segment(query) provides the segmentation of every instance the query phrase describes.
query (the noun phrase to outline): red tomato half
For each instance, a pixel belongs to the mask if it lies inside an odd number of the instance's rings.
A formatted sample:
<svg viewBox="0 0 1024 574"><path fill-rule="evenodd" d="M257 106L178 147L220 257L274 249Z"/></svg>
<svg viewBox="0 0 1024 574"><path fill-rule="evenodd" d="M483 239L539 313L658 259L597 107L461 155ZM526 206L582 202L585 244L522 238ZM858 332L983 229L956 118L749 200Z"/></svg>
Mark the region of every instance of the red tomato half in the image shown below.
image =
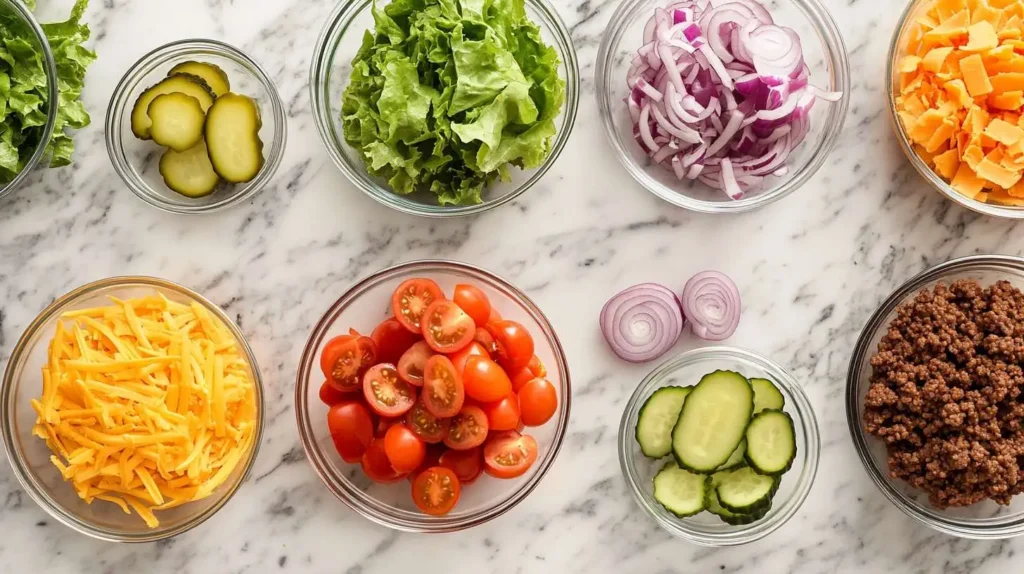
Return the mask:
<svg viewBox="0 0 1024 574"><path fill-rule="evenodd" d="M452 470L462 485L471 484L479 477L483 469L482 451L480 447L475 447L468 450L461 451L455 450L449 450L442 454L439 460L439 465Z"/></svg>
<svg viewBox="0 0 1024 574"><path fill-rule="evenodd" d="M501 432L490 437L484 447L484 471L493 477L506 479L520 476L528 470L536 460L538 452L538 447L535 439L529 435L522 435L514 431Z"/></svg>
<svg viewBox="0 0 1024 574"><path fill-rule="evenodd" d="M424 369L427 361L434 353L427 343L423 341L419 341L410 347L401 357L398 363L398 374L404 380L415 386L422 386Z"/></svg>
<svg viewBox="0 0 1024 574"><path fill-rule="evenodd" d="M485 328L477 328L474 337L474 342L479 344L488 354L489 356L493 357L497 351L497 347L493 337L490 334Z"/></svg>
<svg viewBox="0 0 1024 574"><path fill-rule="evenodd" d="M440 466L440 457L449 450L442 445L436 444L428 444L426 450L426 456L418 469L406 476L409 483L413 482L418 475L431 467Z"/></svg>
<svg viewBox="0 0 1024 574"><path fill-rule="evenodd" d="M421 333L421 318L426 310L433 302L444 299L443 293L439 286L432 280L423 278L408 279L400 284L392 296L392 308L395 318L404 327L411 332L417 334Z"/></svg>
<svg viewBox="0 0 1024 574"><path fill-rule="evenodd" d="M405 352L419 340L419 336L404 328L396 318L388 318L378 325L372 332L371 337L376 346L377 354L377 362L397 364Z"/></svg>
<svg viewBox="0 0 1024 574"><path fill-rule="evenodd" d="M509 372L514 373L527 366L534 354L534 343L532 337L524 326L516 322L507 320L502 320L487 324L487 329L494 339L497 348L496 357L497 362Z"/></svg>
<svg viewBox="0 0 1024 574"><path fill-rule="evenodd" d="M492 402L500 400L512 393L512 384L505 372L498 364L488 358L480 356L471 356L467 360L463 375L466 395L480 402Z"/></svg>
<svg viewBox="0 0 1024 574"><path fill-rule="evenodd" d="M424 406L434 415L441 418L451 417L457 414L463 406L465 399L465 393L461 377L450 360L443 355L434 355L427 361L424 373L424 385L421 395Z"/></svg>
<svg viewBox="0 0 1024 574"><path fill-rule="evenodd" d="M385 451L393 469L397 472L404 474L416 470L424 460L426 453L426 444L407 426L400 423L389 427L384 439Z"/></svg>
<svg viewBox="0 0 1024 574"><path fill-rule="evenodd" d="M535 378L542 378L546 377L547 373L546 369L539 359L534 355L526 367L520 370L514 374L510 374L510 378L512 382L513 391L518 393L521 387Z"/></svg>
<svg viewBox="0 0 1024 574"><path fill-rule="evenodd" d="M557 409L558 400L556 390L550 382L542 378L535 378L522 386L518 394L522 421L526 426L540 426L547 422L553 415Z"/></svg>
<svg viewBox="0 0 1024 574"><path fill-rule="evenodd" d="M498 431L515 430L520 422L520 408L518 399L515 394L511 394L495 402L484 403L481 407L487 415L489 427L491 431Z"/></svg>
<svg viewBox="0 0 1024 574"><path fill-rule="evenodd" d="M461 411L451 419L448 435L443 443L453 450L466 450L480 445L486 440L489 430L486 414L477 406L468 405L463 407Z"/></svg>
<svg viewBox="0 0 1024 574"><path fill-rule="evenodd" d="M433 444L442 442L447 435L449 424L449 419L437 417L426 408L421 398L405 416L405 423L417 436L425 442Z"/></svg>
<svg viewBox="0 0 1024 574"><path fill-rule="evenodd" d="M338 390L344 392L351 392L359 389L364 373L376 362L376 347L371 339L352 331L350 335L344 335L333 338L324 347L320 360L321 368L328 382Z"/></svg>
<svg viewBox="0 0 1024 574"><path fill-rule="evenodd" d="M456 304L450 301L436 301L429 306L423 315L421 323L423 336L428 345L437 352L449 354L459 351L471 342L476 328L472 318Z"/></svg>
<svg viewBox="0 0 1024 574"><path fill-rule="evenodd" d="M453 301L472 318L477 327L484 327L490 319L491 311L491 305L489 299L485 293L475 286L464 284L456 284L454 292Z"/></svg>
<svg viewBox="0 0 1024 574"><path fill-rule="evenodd" d="M395 471L388 458L385 449L385 443L384 439L376 438L368 445L366 451L363 455L361 461L361 465L364 472L371 480L380 483L392 483L401 480L405 475Z"/></svg>
<svg viewBox="0 0 1024 574"><path fill-rule="evenodd" d="M370 413L364 405L356 401L345 401L331 407L328 412L327 421L332 440L339 454L346 462L353 463L360 460L373 438L373 423Z"/></svg>
<svg viewBox="0 0 1024 574"><path fill-rule="evenodd" d="M319 392L319 397L321 401L328 406L332 406L348 399L352 399L352 395L338 390L325 381L321 386Z"/></svg>
<svg viewBox="0 0 1024 574"><path fill-rule="evenodd" d="M363 389L364 395L371 409L381 416L386 417L398 417L403 415L411 409L416 400L416 388L400 379L394 366L389 364L378 364L371 368L365 375L363 379Z"/></svg>
<svg viewBox="0 0 1024 574"><path fill-rule="evenodd" d="M457 372L463 374L465 369L466 363L470 356L480 356L490 358L490 356L485 348L477 342L473 342L461 350L451 355L450 358ZM485 333L486 331L481 331Z"/></svg>
<svg viewBox="0 0 1024 574"><path fill-rule="evenodd" d="M402 421L402 419L398 418L378 417L375 427L374 434L374 438L383 438L390 427Z"/></svg>
<svg viewBox="0 0 1024 574"><path fill-rule="evenodd" d="M451 511L458 501L461 491L459 480L451 470L443 467L432 467L418 474L412 485L412 494L415 505L423 512L430 515L444 515Z"/></svg>

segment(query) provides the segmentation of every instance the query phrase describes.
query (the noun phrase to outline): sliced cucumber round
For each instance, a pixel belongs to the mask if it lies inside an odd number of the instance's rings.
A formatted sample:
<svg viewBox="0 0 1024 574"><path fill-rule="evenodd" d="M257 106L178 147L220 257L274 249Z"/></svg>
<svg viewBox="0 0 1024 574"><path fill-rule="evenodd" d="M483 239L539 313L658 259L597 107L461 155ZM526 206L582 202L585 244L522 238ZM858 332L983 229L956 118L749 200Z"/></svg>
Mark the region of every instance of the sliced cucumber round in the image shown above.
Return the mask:
<svg viewBox="0 0 1024 574"><path fill-rule="evenodd" d="M151 121L150 132L151 139L156 143L178 152L184 152L194 147L202 141L206 115L198 100L180 92L158 95L150 104L147 113Z"/></svg>
<svg viewBox="0 0 1024 574"><path fill-rule="evenodd" d="M139 96L134 105L131 114L131 128L133 133L137 138L145 140L150 139L150 130L152 123L148 114L149 106L155 98L161 95L175 93L181 93L194 98L199 101L202 110L206 112L213 103L215 97L211 89L202 78L194 75L181 73L165 79L147 89Z"/></svg>
<svg viewBox="0 0 1024 574"><path fill-rule="evenodd" d="M678 517L683 518L697 514L706 508L707 494L710 488L710 477L693 473L680 468L674 461L669 461L654 478L654 497L664 508Z"/></svg>
<svg viewBox="0 0 1024 574"><path fill-rule="evenodd" d="M767 409L781 410L785 405L785 398L774 383L767 379L761 378L753 378L749 380L754 391L754 412L755 414Z"/></svg>
<svg viewBox="0 0 1024 574"><path fill-rule="evenodd" d="M213 193L220 181L209 159L205 142L201 140L199 144L192 148L183 152L177 152L171 149L166 150L161 157L159 164L159 170L167 186L172 190L190 198L199 198Z"/></svg>
<svg viewBox="0 0 1024 574"><path fill-rule="evenodd" d="M753 410L753 390L747 379L738 373L730 371L716 371L704 376L687 397L672 433L672 452L680 467L697 473L708 473L713 472L727 462L742 440Z"/></svg>
<svg viewBox="0 0 1024 574"><path fill-rule="evenodd" d="M672 447L672 430L677 421L686 397L691 392L692 387L669 386L656 390L645 402L639 412L635 435L644 455L651 458L661 458L671 453Z"/></svg>
<svg viewBox="0 0 1024 574"><path fill-rule="evenodd" d="M732 470L745 465L745 460L746 442L744 438L730 456L728 460L716 470L717 472Z"/></svg>
<svg viewBox="0 0 1024 574"><path fill-rule="evenodd" d="M213 92L216 98L230 91L230 82L226 73L220 67L210 63L194 61L187 61L176 65L168 72L168 77L178 74L189 74L200 77L206 82Z"/></svg>
<svg viewBox="0 0 1024 574"><path fill-rule="evenodd" d="M746 430L747 448L745 458L747 462L756 472L766 475L780 475L791 468L797 452L794 425L791 417L783 411L768 409L754 416Z"/></svg>
<svg viewBox="0 0 1024 574"><path fill-rule="evenodd" d="M210 158L215 170L223 180L233 183L243 183L254 179L264 164L263 143L258 134L262 124L257 102L246 96L230 93L219 96L208 111L205 132L205 137Z"/></svg>
<svg viewBox="0 0 1024 574"><path fill-rule="evenodd" d="M748 467L744 467L725 473L718 473L715 480L717 497L722 507L734 513L741 514L750 514L756 512L769 505L777 489L778 483L774 477L761 475Z"/></svg>

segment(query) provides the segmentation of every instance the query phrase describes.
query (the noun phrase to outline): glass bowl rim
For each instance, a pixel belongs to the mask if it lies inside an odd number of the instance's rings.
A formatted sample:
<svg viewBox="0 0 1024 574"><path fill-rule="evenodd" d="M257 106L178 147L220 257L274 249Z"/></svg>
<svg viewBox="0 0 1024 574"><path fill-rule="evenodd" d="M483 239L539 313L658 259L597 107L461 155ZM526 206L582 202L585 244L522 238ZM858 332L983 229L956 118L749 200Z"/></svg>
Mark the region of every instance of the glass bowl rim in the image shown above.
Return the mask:
<svg viewBox="0 0 1024 574"><path fill-rule="evenodd" d="M724 547L745 544L762 539L784 525L802 507L814 483L820 456L820 433L816 416L810 401L800 384L785 368L757 352L733 346L711 346L698 348L680 353L666 360L653 369L638 385L626 403L618 430L618 453L621 471L637 506L660 527L675 537L704 547ZM781 504L779 513L751 524L734 526L737 530L725 533L711 533L699 532L687 526L685 519L666 520L655 513L652 505L642 492L631 453L634 436L630 421L637 416L642 405L641 398L657 387L665 378L681 368L712 359L736 359L754 363L781 384L794 400L786 410L804 432L807 450L793 493Z"/></svg>
<svg viewBox="0 0 1024 574"><path fill-rule="evenodd" d="M137 543L153 542L173 537L197 527L215 514L231 500L251 473L258 455L265 425L265 408L263 380L256 358L244 335L234 322L220 307L193 290L171 281L149 276L114 276L85 284L66 293L51 303L27 326L13 349L3 375L0 399L5 414L2 429L4 447L14 473L23 490L54 519L73 530L99 540L114 542ZM62 506L53 501L45 488L37 484L22 457L14 427L15 416L11 416L14 409L15 367L21 365L25 354L32 349L28 346L48 321L59 316L64 308L98 292L123 287L148 287L176 292L202 305L226 325L250 363L257 406L256 428L252 447L236 482L222 484L215 492L225 489L216 502L205 511L186 520L176 528L147 530L136 533L121 533L97 526L64 510Z"/></svg>
<svg viewBox="0 0 1024 574"><path fill-rule="evenodd" d="M309 72L309 88L314 120L321 142L336 166L353 185L378 202L402 213L431 218L447 218L479 214L513 201L539 182L555 163L564 149L575 126L579 107L580 73L579 62L570 32L558 12L548 0L525 0L526 4L544 14L544 25L556 38L555 47L565 68L565 96L564 108L556 120L564 117L565 129L556 132L548 155L541 166L523 172L530 174L529 178L501 197L475 205L461 206L439 206L415 203L378 184L365 173L362 166L353 164L343 150L345 142L332 136L334 119L332 115L327 71L333 64L332 56L351 22L371 5L373 0L339 1L324 23L314 49Z"/></svg>
<svg viewBox="0 0 1024 574"><path fill-rule="evenodd" d="M526 294L501 276L474 265L447 259L421 259L400 263L369 274L354 283L326 310L313 327L302 352L296 374L294 407L300 440L307 459L320 480L334 496L355 512L377 524L399 531L419 533L446 533L467 529L490 521L507 512L524 500L541 482L555 462L567 433L572 400L570 371L563 347L548 318ZM519 486L501 504L493 505L466 517L455 519L446 516L434 517L425 515L414 518L396 517L393 509L350 485L348 478L335 472L317 444L308 413L308 397L312 371L316 366L316 353L327 332L345 309L358 302L367 291L400 274L426 268L439 268L465 276L481 277L501 287L505 295L526 312L539 324L554 357L562 380L558 391L562 402L551 422L557 423L548 453L537 459L538 469L529 480Z"/></svg>
<svg viewBox="0 0 1024 574"><path fill-rule="evenodd" d="M4 0L7 4L12 6L17 15L28 25L41 49L43 69L47 79L47 97L49 103L59 101L58 76L54 55L44 31L32 12L20 0ZM59 105L48 105L47 115L40 141L32 155L18 174L9 182L0 188L0 198L3 198L14 191L36 167L42 159L54 132Z"/></svg>
<svg viewBox="0 0 1024 574"><path fill-rule="evenodd" d="M1024 533L1024 511L1015 524L986 526L963 523L945 516L935 509L924 508L909 502L902 492L892 486L889 479L875 463L869 452L868 439L861 426L858 414L860 369L869 357L871 340L880 328L884 327L886 317L908 298L932 282L952 273L961 273L983 268L1017 271L1024 279L1024 257L1005 255L973 255L949 260L931 267L913 276L888 295L872 314L859 335L852 354L847 374L845 398L845 408L849 432L861 463L874 484L891 503L917 522L942 533L966 539L989 540L1005 539Z"/></svg>
<svg viewBox="0 0 1024 574"><path fill-rule="evenodd" d="M187 38L164 44L148 52L133 63L121 78L114 89L106 111L104 136L108 155L113 166L123 182L133 193L148 204L168 213L193 215L217 212L251 199L264 189L274 176L282 161L287 140L287 116L276 85L262 66L242 50L222 41L203 38ZM126 157L121 129L129 104L128 95L158 67L176 57L196 52L213 52L218 56L231 60L249 73L267 92L275 127L272 141L265 145L265 161L254 179L244 184L238 192L208 205L179 205L163 200L150 186L135 175L131 160Z"/></svg>
<svg viewBox="0 0 1024 574"><path fill-rule="evenodd" d="M618 44L627 27L632 23L636 11L652 0L629 0L619 4L613 13L601 41L597 57L595 74L596 86L595 93L605 134L618 160L634 180L646 190L667 202L691 211L708 214L732 214L749 212L764 207L788 196L808 182L821 168L830 155L842 131L850 103L852 90L849 57L843 37L830 12L820 0L788 0L807 17L823 45L825 58L830 65L831 88L843 94L837 102L828 102L829 108L817 142L804 141L801 146L813 144L818 146L793 178L775 188L737 201L719 202L691 198L655 180L633 157L620 140L615 126L612 90L610 84L611 63L615 56L612 46Z"/></svg>

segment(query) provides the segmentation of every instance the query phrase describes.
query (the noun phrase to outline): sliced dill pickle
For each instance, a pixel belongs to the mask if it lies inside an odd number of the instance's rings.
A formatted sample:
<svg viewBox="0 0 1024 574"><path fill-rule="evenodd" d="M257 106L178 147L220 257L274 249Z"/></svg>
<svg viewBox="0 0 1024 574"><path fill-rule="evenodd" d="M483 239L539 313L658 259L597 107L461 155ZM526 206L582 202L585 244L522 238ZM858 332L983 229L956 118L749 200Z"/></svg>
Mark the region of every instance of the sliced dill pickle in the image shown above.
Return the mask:
<svg viewBox="0 0 1024 574"><path fill-rule="evenodd" d="M183 152L196 146L203 138L203 131L205 123L206 115L197 99L179 92L156 96L151 103L147 114L151 121L150 134L153 141L178 152Z"/></svg>
<svg viewBox="0 0 1024 574"><path fill-rule="evenodd" d="M215 97L213 92L203 79L195 75L182 73L165 79L144 91L135 102L131 114L131 126L133 134L138 138L144 140L151 139L150 130L152 123L148 113L149 106L156 97L167 94L180 93L196 98L204 112L213 104Z"/></svg>
<svg viewBox="0 0 1024 574"><path fill-rule="evenodd" d="M205 136L210 158L214 169L223 180L234 183L242 183L252 180L264 165L263 144L259 136L259 131L262 125L259 110L255 101L248 97L228 92L218 98L208 110L205 131Z"/></svg>
<svg viewBox="0 0 1024 574"><path fill-rule="evenodd" d="M198 198L211 194L215 189L221 180L213 168L205 141L200 140L199 144L183 152L178 152L171 149L166 150L161 157L159 164L159 170L167 186L174 191L191 198Z"/></svg>
<svg viewBox="0 0 1024 574"><path fill-rule="evenodd" d="M168 72L168 77L183 73L197 76L203 79L211 89L216 97L224 94L230 91L230 83L227 74L219 66L210 63L194 61L187 61L176 65Z"/></svg>

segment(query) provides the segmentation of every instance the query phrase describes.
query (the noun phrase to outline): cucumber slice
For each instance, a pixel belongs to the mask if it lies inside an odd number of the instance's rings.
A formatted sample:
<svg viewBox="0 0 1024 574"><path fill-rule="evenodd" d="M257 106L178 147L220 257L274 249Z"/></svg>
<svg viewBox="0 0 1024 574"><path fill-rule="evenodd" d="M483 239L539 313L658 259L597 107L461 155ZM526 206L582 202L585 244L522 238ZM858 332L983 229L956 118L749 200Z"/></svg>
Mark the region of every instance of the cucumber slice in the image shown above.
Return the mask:
<svg viewBox="0 0 1024 574"><path fill-rule="evenodd" d="M765 506L759 510L754 512L745 514L735 513L724 508L719 501L713 480L712 488L709 489L707 506L707 510L716 515L724 522L731 525L744 525L752 523L764 517L771 508L771 501Z"/></svg>
<svg viewBox="0 0 1024 574"><path fill-rule="evenodd" d="M692 516L704 510L706 506L706 500L710 485L710 477L692 473L680 468L674 461L669 461L654 478L654 498L666 509L681 518Z"/></svg>
<svg viewBox="0 0 1024 574"><path fill-rule="evenodd" d="M762 378L754 378L749 380L754 390L754 412L755 414L767 409L781 410L785 405L785 398L772 381Z"/></svg>
<svg viewBox="0 0 1024 574"><path fill-rule="evenodd" d="M257 104L249 97L232 93L226 93L218 98L208 110L205 133L209 155L215 170L223 180L234 183L242 183L252 180L264 165L263 144L258 134L262 124Z"/></svg>
<svg viewBox="0 0 1024 574"><path fill-rule="evenodd" d="M745 467L722 474L716 478L716 495L723 508L737 514L750 514L758 511L769 505L777 489L778 483L774 477L759 474L749 467Z"/></svg>
<svg viewBox="0 0 1024 574"><path fill-rule="evenodd" d="M719 471L728 471L745 465L745 460L746 442L744 438L730 456L728 460L716 470Z"/></svg>
<svg viewBox="0 0 1024 574"><path fill-rule="evenodd" d="M778 475L788 471L791 467L797 453L794 425L791 417L785 412L770 409L761 412L753 417L746 431L747 450L745 457L748 464L758 473L768 475Z"/></svg>
<svg viewBox="0 0 1024 574"><path fill-rule="evenodd" d="M753 410L753 391L747 379L733 371L716 371L704 376L687 397L672 433L672 452L680 467L694 472L711 473L727 462L743 438Z"/></svg>
<svg viewBox="0 0 1024 574"><path fill-rule="evenodd" d="M151 120L150 135L154 142L178 152L184 152L196 146L203 138L203 131L206 115L197 99L179 92L156 96L150 103L147 114Z"/></svg>
<svg viewBox="0 0 1024 574"><path fill-rule="evenodd" d="M644 455L651 458L661 458L671 453L672 447L672 429L677 421L686 397L693 387L668 386L657 390L646 400L639 412L635 435Z"/></svg>
<svg viewBox="0 0 1024 574"><path fill-rule="evenodd" d="M201 139L199 144L190 149L183 152L178 152L171 149L166 150L161 157L159 164L159 170L167 186L174 191L191 198L198 198L208 195L214 191L221 180L214 170L208 155L207 146Z"/></svg>
<svg viewBox="0 0 1024 574"><path fill-rule="evenodd" d="M216 98L230 91L230 83L227 75L220 67L210 63L194 61L187 61L176 65L168 72L168 78L177 74L189 74L200 77L206 82L213 92Z"/></svg>
<svg viewBox="0 0 1024 574"><path fill-rule="evenodd" d="M155 98L161 95L174 93L178 92L192 97L199 101L202 110L206 112L214 102L214 93L202 78L189 74L177 74L162 81L146 90L139 96L134 105L131 114L131 128L133 133L137 138L145 140L150 139L150 129L152 123L148 114L149 106Z"/></svg>

